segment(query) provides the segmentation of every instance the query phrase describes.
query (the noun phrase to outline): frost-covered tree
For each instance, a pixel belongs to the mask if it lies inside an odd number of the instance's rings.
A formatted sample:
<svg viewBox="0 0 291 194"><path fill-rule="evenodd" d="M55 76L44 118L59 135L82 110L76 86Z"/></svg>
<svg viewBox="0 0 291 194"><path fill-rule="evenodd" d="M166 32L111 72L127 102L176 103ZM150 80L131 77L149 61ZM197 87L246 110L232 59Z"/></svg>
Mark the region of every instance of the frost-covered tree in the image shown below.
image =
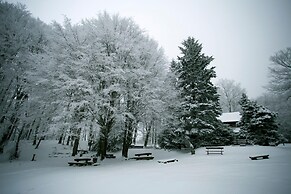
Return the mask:
<svg viewBox="0 0 291 194"><path fill-rule="evenodd" d="M241 97L244 92L245 94L245 89L241 88L241 85L233 80L224 79L220 79L217 83L219 97L220 100L219 101L223 112L233 112L240 111L240 107L239 102Z"/></svg>
<svg viewBox="0 0 291 194"><path fill-rule="evenodd" d="M271 79L268 89L272 92L274 92L280 95L284 96L288 99L290 99L291 95L291 49L290 47L283 50L282 50L278 52L270 58L271 62L272 62L270 67L269 67Z"/></svg>
<svg viewBox="0 0 291 194"><path fill-rule="evenodd" d="M58 94L56 101L58 105L58 108L55 120L62 124L61 128L63 129L61 135L66 135L70 141L74 142L73 152L72 155L76 155L81 134L86 134L90 129L90 127L94 121L96 108L96 103L98 96L94 90L95 84L97 84L99 80L94 79L96 72L96 63L89 63L90 58L88 46L89 41L84 32L83 26L79 25L72 25L69 19L66 18L64 22L63 26L57 23L52 24L53 30L49 54L53 57L53 61L51 68L57 70L52 72L52 76L54 81L52 88L55 94Z"/></svg>
<svg viewBox="0 0 291 194"><path fill-rule="evenodd" d="M276 122L276 114L265 107L257 104L257 102L249 100L246 94L243 94L240 102L242 110L242 115L240 123L242 131L242 132L247 139L248 141L252 141L254 144L263 145L268 145L271 143L278 143L280 139L280 137L278 133L278 126Z"/></svg>
<svg viewBox="0 0 291 194"><path fill-rule="evenodd" d="M133 141L135 132L138 128L138 124L142 123L151 132L144 135L154 139L157 131L163 123L161 114L164 109L164 103L162 99L164 94L165 60L163 52L155 41L151 39L129 18L122 18L117 15L110 16L107 12L99 14L97 18L83 21L73 25L67 17L62 24L55 22L48 26L44 25L39 21L32 18L23 8L1 2L1 13L4 19L0 22L11 21L3 25L8 27L1 30L1 69L1 92L0 96L1 116L1 128L5 125L1 131L0 137L4 140L17 139L17 133L28 139L34 139L35 144L37 139L56 137L59 138L59 142L73 145L72 155L76 155L80 138L88 141L88 145L91 149L95 149L103 160L107 151L122 149L123 156L127 157L129 147ZM5 11L7 4L13 8L14 12ZM21 14L16 13L14 8L19 9Z"/></svg>
<svg viewBox="0 0 291 194"><path fill-rule="evenodd" d="M165 63L163 53L158 47L157 43L147 37L131 19L126 18L122 18L117 15L111 16L106 13L99 14L98 18L84 21L78 25L72 25L67 19L63 26L55 23L54 27L57 37L54 44L58 53L55 58L59 68L57 78L61 78L58 82L56 89L64 96L59 100L64 102L63 106L65 111L58 111L72 115L76 114L69 107L76 107L71 105L65 106L66 102L71 102L77 106L79 102L86 102L92 110L88 117L87 121L91 121L86 125L91 126L90 122L97 122L97 126L98 136L95 147L103 160L107 151L111 149L115 149L121 146L123 152L123 156L127 157L128 148L132 144L134 131L137 129L138 122L151 123L147 120L151 117L143 117L145 113L155 107L152 102L156 105L160 97L159 90L163 77L163 66ZM81 95L77 90L84 91ZM71 116L67 116L69 120L73 118ZM74 96L68 96L71 92ZM74 86L75 89L68 90ZM154 115L147 112L147 115ZM77 97L83 100L76 99Z"/></svg>
<svg viewBox="0 0 291 194"><path fill-rule="evenodd" d="M164 119L164 126L162 131L160 132L158 141L161 148L169 149L173 149L182 148L182 146L186 145L190 147L189 141L188 137L181 133L182 129L182 125L180 121L182 110L182 100L180 94L180 89L178 86L178 81L176 73L175 75L175 70L171 68L171 71L168 72L164 87L165 92L164 95L164 100L166 104L165 111L163 115ZM175 61L172 61L171 67L175 67Z"/></svg>
<svg viewBox="0 0 291 194"><path fill-rule="evenodd" d="M165 92L164 88L165 84L164 82L165 78L165 61L162 49L159 49L157 44L154 40L149 40L144 43L140 59L143 65L140 71L140 91L138 94L139 98L138 103L139 109L138 113L137 118L142 127L142 131L144 136L144 147L146 147L149 143L156 144L157 133L158 134L161 127L165 109L165 100L163 97L165 96Z"/></svg>
<svg viewBox="0 0 291 194"><path fill-rule="evenodd" d="M214 132L221 129L221 122L216 118L220 115L221 111L219 104L219 96L217 93L217 88L212 84L211 79L216 77L214 67L209 67L210 63L213 59L212 57L206 56L202 53L202 45L198 41L190 37L182 43L182 47L179 47L182 53L182 56L178 57L178 61L172 63L172 68L177 76L178 83L178 87L181 93L180 94L182 101L181 105L182 111L180 117L181 127L180 131L175 132L180 136L184 136L184 139L189 139L189 143L195 147L202 145L200 144L215 143L224 143L222 142L217 142L213 136ZM181 146L187 146L186 144Z"/></svg>
<svg viewBox="0 0 291 194"><path fill-rule="evenodd" d="M0 143L1 151L3 147L8 140L16 140L16 150L19 140L28 133L24 132L31 126L31 117L32 115L28 109L31 107L30 100L33 95L30 91L26 77L27 69L34 65L31 62L30 55L42 52L42 48L46 41L43 31L44 24L42 22L31 17L30 13L26 10L24 6L20 4L15 5L5 2L0 1L0 83ZM17 155L16 151L15 156Z"/></svg>

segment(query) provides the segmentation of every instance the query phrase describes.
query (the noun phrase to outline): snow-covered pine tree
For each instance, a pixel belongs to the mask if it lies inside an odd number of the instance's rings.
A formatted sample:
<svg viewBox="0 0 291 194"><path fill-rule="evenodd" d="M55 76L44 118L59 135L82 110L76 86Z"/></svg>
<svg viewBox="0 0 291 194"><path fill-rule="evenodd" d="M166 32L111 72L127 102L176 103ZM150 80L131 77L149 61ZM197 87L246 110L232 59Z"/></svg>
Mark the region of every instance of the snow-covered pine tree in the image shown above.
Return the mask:
<svg viewBox="0 0 291 194"><path fill-rule="evenodd" d="M182 114L180 115L180 119L183 131L178 132L185 135L185 138L189 136L190 146L191 144L195 147L198 147L203 144L221 144L222 139L215 137L218 133L214 136L214 131L218 130L222 130L221 123L217 118L220 115L221 111L219 104L219 96L217 93L217 88L212 84L211 79L217 77L213 66L209 68L210 63L213 59L213 57L205 56L202 52L202 44L198 43L198 41L191 37L190 37L182 43L182 47L179 47L182 53L177 62L172 63L172 68L178 77L178 86L181 92L182 104Z"/></svg>
<svg viewBox="0 0 291 194"><path fill-rule="evenodd" d="M248 138L248 129L250 126L251 121L253 114L253 113L255 110L254 104L248 97L245 93L243 93L239 102L242 111L241 115L242 115L240 122L240 137L243 138Z"/></svg>
<svg viewBox="0 0 291 194"><path fill-rule="evenodd" d="M242 108L242 117L240 123L242 131L242 132L246 137L248 141L250 141L255 144L262 145L268 145L271 143L279 143L280 135L279 137L278 130L278 126L276 122L276 114L273 112L267 109L266 107L259 105L254 101L249 100L246 94L243 94L241 99L240 104Z"/></svg>

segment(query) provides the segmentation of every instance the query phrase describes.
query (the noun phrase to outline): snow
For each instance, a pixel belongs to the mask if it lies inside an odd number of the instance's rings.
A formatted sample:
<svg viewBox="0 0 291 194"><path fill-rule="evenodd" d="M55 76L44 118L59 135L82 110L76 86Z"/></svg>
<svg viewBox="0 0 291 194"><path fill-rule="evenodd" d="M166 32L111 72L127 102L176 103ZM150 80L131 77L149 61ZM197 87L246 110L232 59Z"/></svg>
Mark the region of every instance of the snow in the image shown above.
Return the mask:
<svg viewBox="0 0 291 194"><path fill-rule="evenodd" d="M142 194L155 193L164 194L174 194L178 193L183 194L203 193L212 194L241 194L271 194L275 193L282 194L286 194L291 192L291 144L281 145L276 147L246 146L224 146L224 155L206 155L205 148L197 148L195 156L185 152L168 151L155 149L129 149L129 157L133 157L135 153L148 152L152 152L155 160L145 161L125 160L120 153L113 153L118 157L115 159L106 159L102 161L100 166L94 166L76 167L68 166L67 161L72 160L70 155L71 149L67 146L58 145L56 141L43 141L40 145L39 149L35 151L31 145L23 142L22 157L17 161L0 163L0 194L61 194L68 193L72 194L83 193L98 193L107 194L124 193L131 194L135 193ZM258 155L269 154L271 159L254 161L249 159L249 156ZM156 161L169 158L178 159L178 162L163 164ZM36 157L37 161L30 161L33 153L36 153Z"/></svg>
<svg viewBox="0 0 291 194"><path fill-rule="evenodd" d="M227 113L222 113L222 114L219 118L223 123L232 122L236 122L240 121L241 116L239 112L231 112Z"/></svg>

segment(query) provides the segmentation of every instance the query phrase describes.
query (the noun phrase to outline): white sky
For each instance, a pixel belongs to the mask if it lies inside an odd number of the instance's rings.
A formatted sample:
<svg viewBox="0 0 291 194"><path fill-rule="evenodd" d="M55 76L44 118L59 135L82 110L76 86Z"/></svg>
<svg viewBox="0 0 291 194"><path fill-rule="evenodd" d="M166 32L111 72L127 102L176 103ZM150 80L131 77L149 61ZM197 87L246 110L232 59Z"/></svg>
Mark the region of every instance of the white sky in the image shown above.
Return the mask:
<svg viewBox="0 0 291 194"><path fill-rule="evenodd" d="M257 97L264 92L264 88L268 83L268 65L270 64L269 57L279 50L284 49L291 46L291 0L142 0L53 0L8 0L8 2L20 2L26 6L33 16L38 17L44 22L49 23L53 20L61 23L65 15L74 22L78 22L86 18L96 17L99 12L106 11L112 14L118 13L121 17L131 17L143 29L164 48L165 53L170 60L180 54L178 47L187 37L191 36L199 40L203 45L203 52L207 55L212 55L215 59L212 63L216 68L218 79L223 78L232 79L242 84L240 85L247 90L249 96L253 98Z"/></svg>

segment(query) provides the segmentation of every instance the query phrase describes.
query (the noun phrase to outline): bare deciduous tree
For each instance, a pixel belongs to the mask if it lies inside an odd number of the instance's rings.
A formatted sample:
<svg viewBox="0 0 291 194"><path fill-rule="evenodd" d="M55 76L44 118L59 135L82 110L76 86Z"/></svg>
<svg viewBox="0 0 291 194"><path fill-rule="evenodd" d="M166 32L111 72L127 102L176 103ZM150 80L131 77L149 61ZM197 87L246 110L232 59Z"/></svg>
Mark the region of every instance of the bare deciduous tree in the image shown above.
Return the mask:
<svg viewBox="0 0 291 194"><path fill-rule="evenodd" d="M286 96L288 100L291 96L291 47L290 47L283 50L281 50L274 55L270 57L271 63L271 67L269 67L271 80L269 83L268 89L272 92L276 93L277 94Z"/></svg>
<svg viewBox="0 0 291 194"><path fill-rule="evenodd" d="M217 83L218 88L218 92L220 96L220 104L223 111L224 112L232 112L239 111L240 109L239 103L238 103L242 94L247 92L242 88L240 84L235 82L234 80L224 79L220 79Z"/></svg>

